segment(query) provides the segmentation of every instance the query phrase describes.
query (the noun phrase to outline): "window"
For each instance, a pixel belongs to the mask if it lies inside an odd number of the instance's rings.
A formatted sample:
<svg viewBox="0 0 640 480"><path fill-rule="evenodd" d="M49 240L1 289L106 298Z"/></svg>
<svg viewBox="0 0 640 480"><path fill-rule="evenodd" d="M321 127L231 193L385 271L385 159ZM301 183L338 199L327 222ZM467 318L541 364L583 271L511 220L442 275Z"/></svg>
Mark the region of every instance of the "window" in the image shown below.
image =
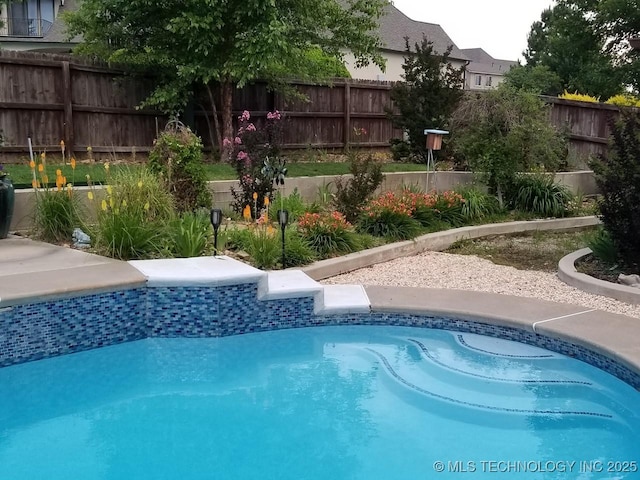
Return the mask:
<svg viewBox="0 0 640 480"><path fill-rule="evenodd" d="M475 80L475 85L477 86L481 86L482 84L482 76L480 75L476 75Z"/></svg>
<svg viewBox="0 0 640 480"><path fill-rule="evenodd" d="M486 79L486 81L485 86L490 87L492 86L492 77L490 76L489 75Z"/></svg>
<svg viewBox="0 0 640 480"><path fill-rule="evenodd" d="M9 35L18 36L35 36L39 37L45 35L50 29L54 19L54 0L29 0L17 1L15 0L8 3L7 16L7 27Z"/></svg>

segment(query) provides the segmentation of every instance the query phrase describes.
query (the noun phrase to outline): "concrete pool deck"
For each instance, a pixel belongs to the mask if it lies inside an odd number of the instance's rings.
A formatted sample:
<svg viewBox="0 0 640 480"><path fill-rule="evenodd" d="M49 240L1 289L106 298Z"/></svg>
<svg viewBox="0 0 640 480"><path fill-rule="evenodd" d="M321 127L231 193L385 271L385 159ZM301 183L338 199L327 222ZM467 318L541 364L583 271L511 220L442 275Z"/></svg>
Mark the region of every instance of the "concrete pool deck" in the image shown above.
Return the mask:
<svg viewBox="0 0 640 480"><path fill-rule="evenodd" d="M404 313L440 316L514 328L569 342L605 356L640 374L640 321L634 318L576 306L519 297L475 292L438 289L360 286L322 286L297 269L280 272L263 272L233 260L225 261L223 257L132 262L123 262L68 248L45 244L21 237L12 236L0 241L0 311L12 306L59 298L74 297L96 293L137 288L155 283L159 285L184 284L191 279L190 285L226 285L236 277L235 270L243 282L259 281L259 295L266 299L293 298L297 296L315 296L316 312L327 315L340 312Z"/></svg>

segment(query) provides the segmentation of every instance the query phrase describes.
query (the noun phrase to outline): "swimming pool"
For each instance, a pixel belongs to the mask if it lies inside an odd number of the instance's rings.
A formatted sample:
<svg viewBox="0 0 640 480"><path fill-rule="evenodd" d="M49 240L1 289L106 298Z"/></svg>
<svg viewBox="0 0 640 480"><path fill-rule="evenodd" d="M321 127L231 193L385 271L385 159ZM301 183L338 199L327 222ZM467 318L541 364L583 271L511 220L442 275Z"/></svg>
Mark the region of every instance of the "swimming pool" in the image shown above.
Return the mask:
<svg viewBox="0 0 640 480"><path fill-rule="evenodd" d="M463 472L470 478L562 478L638 478L640 433L640 393L615 377L582 362L529 345L464 332L388 326L345 326L291 329L217 338L152 338L0 369L0 462L3 480L45 479L302 479L374 479L459 478Z"/></svg>

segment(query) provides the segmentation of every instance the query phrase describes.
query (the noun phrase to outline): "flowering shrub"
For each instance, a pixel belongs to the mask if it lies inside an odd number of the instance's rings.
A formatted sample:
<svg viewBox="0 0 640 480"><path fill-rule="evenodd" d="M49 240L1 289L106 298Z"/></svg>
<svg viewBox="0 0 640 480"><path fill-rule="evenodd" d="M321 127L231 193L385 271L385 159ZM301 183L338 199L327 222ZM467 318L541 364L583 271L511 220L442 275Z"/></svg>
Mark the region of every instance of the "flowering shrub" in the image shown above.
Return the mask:
<svg viewBox="0 0 640 480"><path fill-rule="evenodd" d="M236 135L233 139L223 139L224 147L230 147L230 158L227 159L235 168L239 182L239 188L232 187L231 192L234 199L232 206L237 213L243 213L248 205L254 206L253 196L255 192L259 198L272 198L274 189L274 177L284 170L284 163L280 158L280 146L282 139L282 114L277 110L273 112L268 112L266 120L259 128L252 122L250 112L244 111L238 118L238 129ZM257 215L255 210L251 212L256 219ZM280 168L273 168L277 163Z"/></svg>
<svg viewBox="0 0 640 480"><path fill-rule="evenodd" d="M298 231L303 239L305 239L317 254L322 257L328 256L334 253L348 253L357 249L357 239L352 230L352 226L340 212L334 211L330 213L306 213L299 218L298 223Z"/></svg>

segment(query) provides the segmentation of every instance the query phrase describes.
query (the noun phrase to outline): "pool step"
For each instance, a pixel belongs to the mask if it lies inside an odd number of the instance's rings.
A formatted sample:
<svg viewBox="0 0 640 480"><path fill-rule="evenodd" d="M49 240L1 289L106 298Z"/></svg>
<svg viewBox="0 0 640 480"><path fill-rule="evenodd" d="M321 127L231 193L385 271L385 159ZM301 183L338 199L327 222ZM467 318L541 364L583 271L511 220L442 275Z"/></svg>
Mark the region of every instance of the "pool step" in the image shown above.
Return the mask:
<svg viewBox="0 0 640 480"><path fill-rule="evenodd" d="M263 271L226 256L171 259L137 260L127 262L141 272L147 278L147 287L214 287L244 284L257 284L257 297L259 301L266 301L312 297L314 301L314 314L319 315L370 313L370 302L364 288L359 285L323 285L317 282L300 270Z"/></svg>

